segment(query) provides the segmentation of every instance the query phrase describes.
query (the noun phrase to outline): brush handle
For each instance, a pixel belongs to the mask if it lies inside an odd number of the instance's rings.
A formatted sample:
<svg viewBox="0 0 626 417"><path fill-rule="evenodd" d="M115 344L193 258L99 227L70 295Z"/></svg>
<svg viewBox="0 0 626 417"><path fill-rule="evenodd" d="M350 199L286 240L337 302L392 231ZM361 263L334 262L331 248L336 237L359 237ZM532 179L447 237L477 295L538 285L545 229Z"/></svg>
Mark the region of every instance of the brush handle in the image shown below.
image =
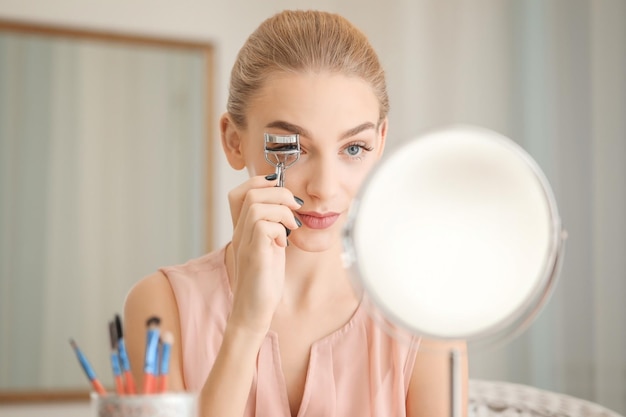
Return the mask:
<svg viewBox="0 0 626 417"><path fill-rule="evenodd" d="M146 373L144 374L143 389L143 393L146 394L153 394L157 392L157 378L154 374Z"/></svg>
<svg viewBox="0 0 626 417"><path fill-rule="evenodd" d="M167 375L169 372L169 366L171 354L171 344L167 343L163 343L162 345L161 352L161 359L159 371L159 374L163 375Z"/></svg>
<svg viewBox="0 0 626 417"><path fill-rule="evenodd" d="M115 383L116 387L116 391L118 395L124 395L124 386L122 376L122 372L120 366L119 356L116 350L112 351L110 356L112 369Z"/></svg>
<svg viewBox="0 0 626 417"><path fill-rule="evenodd" d="M158 353L159 337L160 333L158 328L150 328L147 333L147 338L145 354L144 372L147 374L157 375L159 370L158 357Z"/></svg>
<svg viewBox="0 0 626 417"><path fill-rule="evenodd" d="M130 395L135 395L137 392L136 386L131 372L129 371L124 371L124 378L126 382L126 392Z"/></svg>
<svg viewBox="0 0 626 417"><path fill-rule="evenodd" d="M130 365L127 353L125 346L124 338L120 338L118 341L118 349L119 359L123 370L126 371L130 371Z"/></svg>
<svg viewBox="0 0 626 417"><path fill-rule="evenodd" d="M158 392L161 393L165 393L168 389L168 379L167 375L161 374L160 374L158 378Z"/></svg>
<svg viewBox="0 0 626 417"><path fill-rule="evenodd" d="M161 359L159 371L159 385L158 390L162 393L167 391L167 380L169 371L169 367L171 352L171 343L163 343L161 347Z"/></svg>
<svg viewBox="0 0 626 417"><path fill-rule="evenodd" d="M84 354L83 354L81 350L77 348L75 348L75 352L80 363L85 373L90 381L97 379L96 375L91 365Z"/></svg>
<svg viewBox="0 0 626 417"><path fill-rule="evenodd" d="M91 382L92 386L97 393L102 396L106 396L107 394L106 390L105 389L98 379L92 379Z"/></svg>
<svg viewBox="0 0 626 417"><path fill-rule="evenodd" d="M158 327L150 327L147 332L144 369L144 379L143 390L144 394L156 393L156 374L157 376L159 371L158 356L158 349L160 332Z"/></svg>
<svg viewBox="0 0 626 417"><path fill-rule="evenodd" d="M120 338L118 341L118 349L119 357L122 367L124 376L126 383L126 389L127 393L133 395L137 392L133 377L131 372L130 365L125 345L124 339Z"/></svg>
<svg viewBox="0 0 626 417"><path fill-rule="evenodd" d="M117 395L125 395L125 391L123 379L121 375L117 376L116 375L114 379L115 381L116 391Z"/></svg>

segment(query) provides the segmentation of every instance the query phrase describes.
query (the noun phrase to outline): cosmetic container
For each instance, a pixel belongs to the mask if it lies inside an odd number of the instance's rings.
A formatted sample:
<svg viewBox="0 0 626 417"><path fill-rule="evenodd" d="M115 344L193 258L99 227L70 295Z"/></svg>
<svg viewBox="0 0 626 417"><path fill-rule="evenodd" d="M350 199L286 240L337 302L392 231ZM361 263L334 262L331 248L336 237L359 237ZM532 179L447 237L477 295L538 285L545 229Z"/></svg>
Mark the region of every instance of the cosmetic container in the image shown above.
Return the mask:
<svg viewBox="0 0 626 417"><path fill-rule="evenodd" d="M94 392L91 395L92 417L197 417L198 410L197 403L197 395L190 393L170 393L147 395L127 395L121 396L112 394L104 396L99 395Z"/></svg>

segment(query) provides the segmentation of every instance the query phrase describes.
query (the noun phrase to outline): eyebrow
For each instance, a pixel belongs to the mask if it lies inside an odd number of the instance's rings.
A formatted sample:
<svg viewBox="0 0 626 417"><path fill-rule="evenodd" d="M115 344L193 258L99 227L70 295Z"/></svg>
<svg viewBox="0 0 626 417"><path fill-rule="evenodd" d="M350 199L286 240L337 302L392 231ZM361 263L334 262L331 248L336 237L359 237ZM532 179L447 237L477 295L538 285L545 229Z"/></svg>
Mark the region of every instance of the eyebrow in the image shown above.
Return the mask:
<svg viewBox="0 0 626 417"><path fill-rule="evenodd" d="M265 128L276 128L288 131L289 132L298 134L310 138L312 135L305 129L297 125L282 120L279 120L268 123ZM370 129L376 129L376 125L371 122L366 122L348 130L342 134L340 138L342 140L353 136L363 131Z"/></svg>

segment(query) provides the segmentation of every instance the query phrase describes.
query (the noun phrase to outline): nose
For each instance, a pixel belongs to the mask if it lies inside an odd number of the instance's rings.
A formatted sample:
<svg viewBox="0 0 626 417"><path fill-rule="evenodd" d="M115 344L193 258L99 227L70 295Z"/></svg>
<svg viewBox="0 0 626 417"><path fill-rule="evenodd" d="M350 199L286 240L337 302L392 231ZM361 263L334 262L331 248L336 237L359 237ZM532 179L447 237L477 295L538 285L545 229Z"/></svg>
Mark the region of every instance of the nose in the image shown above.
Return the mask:
<svg viewBox="0 0 626 417"><path fill-rule="evenodd" d="M336 196L340 187L340 170L336 158L322 155L317 155L309 160L307 178L306 190L309 198L324 200L329 200Z"/></svg>

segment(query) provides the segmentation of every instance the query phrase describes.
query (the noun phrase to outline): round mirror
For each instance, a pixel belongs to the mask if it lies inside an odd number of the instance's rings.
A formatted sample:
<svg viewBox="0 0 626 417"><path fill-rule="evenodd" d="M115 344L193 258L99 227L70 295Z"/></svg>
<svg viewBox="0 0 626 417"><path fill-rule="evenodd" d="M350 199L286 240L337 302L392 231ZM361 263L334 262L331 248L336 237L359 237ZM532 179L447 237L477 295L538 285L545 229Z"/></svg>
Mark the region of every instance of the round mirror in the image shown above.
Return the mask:
<svg viewBox="0 0 626 417"><path fill-rule="evenodd" d="M528 324L547 300L558 274L564 238L554 196L545 177L533 159L519 146L507 138L489 130L470 126L454 126L428 133L397 148L379 163L364 184L351 209L344 236L345 255L358 287L367 299L390 323L415 334L444 339L491 340L518 332Z"/></svg>

